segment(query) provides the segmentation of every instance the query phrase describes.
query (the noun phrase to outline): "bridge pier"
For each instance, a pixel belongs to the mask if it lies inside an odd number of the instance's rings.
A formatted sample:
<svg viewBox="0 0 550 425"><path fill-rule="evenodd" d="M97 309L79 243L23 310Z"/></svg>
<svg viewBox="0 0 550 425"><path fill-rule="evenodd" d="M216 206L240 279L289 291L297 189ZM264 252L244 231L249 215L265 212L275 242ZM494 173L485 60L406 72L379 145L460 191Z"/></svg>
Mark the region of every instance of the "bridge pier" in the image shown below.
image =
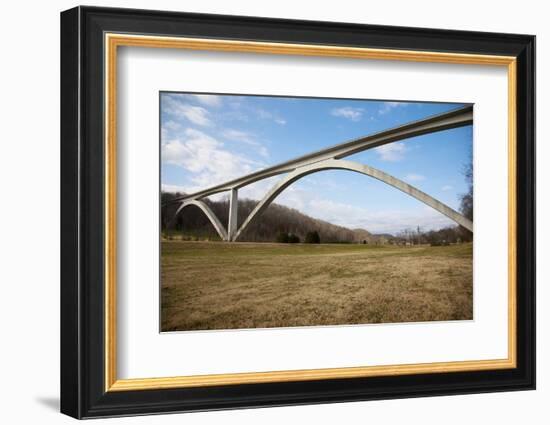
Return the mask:
<svg viewBox="0 0 550 425"><path fill-rule="evenodd" d="M237 223L238 205L238 189L232 188L230 191L229 214L228 225L228 230L227 232L228 236L227 240L230 242L233 241L237 231L237 227L238 221Z"/></svg>

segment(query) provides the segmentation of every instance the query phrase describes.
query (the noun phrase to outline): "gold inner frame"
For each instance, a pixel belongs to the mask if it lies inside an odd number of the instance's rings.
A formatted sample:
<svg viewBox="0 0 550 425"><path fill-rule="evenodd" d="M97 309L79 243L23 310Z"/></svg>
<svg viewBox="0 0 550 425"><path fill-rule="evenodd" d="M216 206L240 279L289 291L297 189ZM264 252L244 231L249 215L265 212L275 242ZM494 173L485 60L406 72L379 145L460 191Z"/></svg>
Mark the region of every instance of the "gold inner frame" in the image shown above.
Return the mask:
<svg viewBox="0 0 550 425"><path fill-rule="evenodd" d="M438 373L516 368L516 255L517 251L516 236L516 75L516 58L512 56L501 56L453 53L295 44L135 35L107 33L105 37L105 188L105 377L105 391L120 391L260 383L416 374L421 373ZM334 57L364 59L502 66L507 67L508 77L508 357L504 359L463 361L314 369L164 377L118 379L116 371L116 266L117 262L116 251L116 154L117 48L120 46L239 52L290 55Z"/></svg>

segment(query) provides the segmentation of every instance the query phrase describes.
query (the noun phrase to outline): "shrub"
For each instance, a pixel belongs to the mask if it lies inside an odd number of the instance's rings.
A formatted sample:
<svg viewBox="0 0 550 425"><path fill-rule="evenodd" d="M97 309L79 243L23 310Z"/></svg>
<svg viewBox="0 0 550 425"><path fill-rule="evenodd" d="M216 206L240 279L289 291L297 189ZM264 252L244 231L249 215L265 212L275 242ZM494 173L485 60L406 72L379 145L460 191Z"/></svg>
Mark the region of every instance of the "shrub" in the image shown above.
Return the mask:
<svg viewBox="0 0 550 425"><path fill-rule="evenodd" d="M288 242L291 243L298 243L300 242L300 238L296 235L292 233L288 235Z"/></svg>
<svg viewBox="0 0 550 425"><path fill-rule="evenodd" d="M278 233L276 238L276 242L281 243L289 243L289 234L285 232L282 232Z"/></svg>
<svg viewBox="0 0 550 425"><path fill-rule="evenodd" d="M281 232L277 235L276 242L281 243L300 243L300 237L292 233Z"/></svg>
<svg viewBox="0 0 550 425"><path fill-rule="evenodd" d="M320 242L320 237L318 232L316 231L310 231L309 233L308 231L305 237L304 242L310 244L319 244Z"/></svg>

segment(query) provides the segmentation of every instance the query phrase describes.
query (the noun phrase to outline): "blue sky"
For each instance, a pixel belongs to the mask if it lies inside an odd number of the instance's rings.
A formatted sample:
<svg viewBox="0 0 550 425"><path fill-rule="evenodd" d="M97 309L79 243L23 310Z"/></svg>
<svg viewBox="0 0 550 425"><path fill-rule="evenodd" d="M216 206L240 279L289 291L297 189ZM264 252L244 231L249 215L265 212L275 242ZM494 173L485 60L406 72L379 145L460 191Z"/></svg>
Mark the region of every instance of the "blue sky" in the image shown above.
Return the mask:
<svg viewBox="0 0 550 425"><path fill-rule="evenodd" d="M286 160L345 141L463 106L458 104L279 97L224 95L200 95L177 93L161 93L161 187L166 191L193 192ZM275 201L314 217L351 228L363 228L374 233L396 233L407 228L438 229L454 223L441 214L396 189L369 177L345 170L321 171L303 178L286 189ZM467 126L392 143L351 156L347 158L382 170L408 182L458 211L460 194L468 191L462 168L471 160L472 144L472 126ZM255 183L239 190L239 197L259 200L281 176Z"/></svg>

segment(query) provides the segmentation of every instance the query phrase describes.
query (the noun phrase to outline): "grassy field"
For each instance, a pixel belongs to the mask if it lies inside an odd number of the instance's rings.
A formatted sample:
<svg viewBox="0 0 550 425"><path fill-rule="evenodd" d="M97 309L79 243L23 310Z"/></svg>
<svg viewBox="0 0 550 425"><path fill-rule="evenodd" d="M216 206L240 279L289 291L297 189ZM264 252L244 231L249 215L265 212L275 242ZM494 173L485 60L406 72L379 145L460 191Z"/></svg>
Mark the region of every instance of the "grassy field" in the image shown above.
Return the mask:
<svg viewBox="0 0 550 425"><path fill-rule="evenodd" d="M162 331L277 327L472 319L472 245L404 247L357 245L323 245L163 241L161 258L162 306Z"/></svg>

